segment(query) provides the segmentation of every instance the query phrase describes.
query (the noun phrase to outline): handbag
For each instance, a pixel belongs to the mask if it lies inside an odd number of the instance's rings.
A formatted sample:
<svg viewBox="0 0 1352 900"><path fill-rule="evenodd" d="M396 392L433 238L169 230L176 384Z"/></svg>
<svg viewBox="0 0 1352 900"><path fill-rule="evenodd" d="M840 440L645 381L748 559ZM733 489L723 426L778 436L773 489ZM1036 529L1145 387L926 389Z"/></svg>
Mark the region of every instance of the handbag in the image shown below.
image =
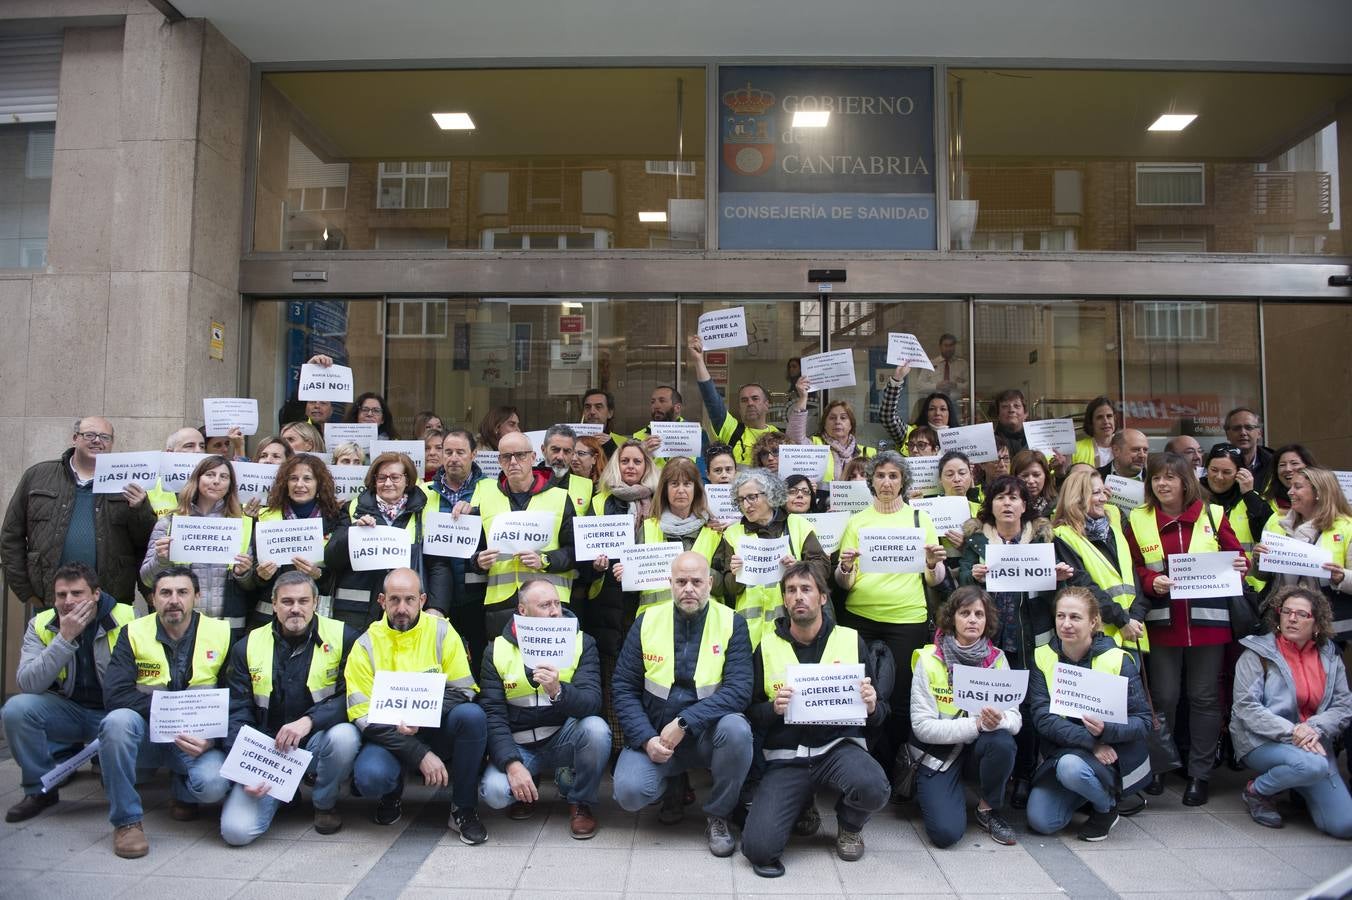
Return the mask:
<svg viewBox="0 0 1352 900"><path fill-rule="evenodd" d="M1165 719L1157 713L1154 707L1143 658L1141 659L1140 674L1147 702L1151 712L1152 726L1146 737L1152 774L1160 774L1183 767L1183 762L1170 727ZM1136 648L1139 655L1139 643Z"/></svg>
<svg viewBox="0 0 1352 900"><path fill-rule="evenodd" d="M912 757L908 743L901 748L895 763L892 796L892 802L909 801L915 797L917 776L920 763Z"/></svg>

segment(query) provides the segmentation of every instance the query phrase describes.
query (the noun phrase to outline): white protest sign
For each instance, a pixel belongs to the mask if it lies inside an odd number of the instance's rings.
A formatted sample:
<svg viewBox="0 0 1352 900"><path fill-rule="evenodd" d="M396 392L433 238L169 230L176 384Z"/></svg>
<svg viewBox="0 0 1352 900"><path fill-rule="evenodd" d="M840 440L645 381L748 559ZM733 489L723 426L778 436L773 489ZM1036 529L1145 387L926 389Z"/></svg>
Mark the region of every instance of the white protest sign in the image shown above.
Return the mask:
<svg viewBox="0 0 1352 900"><path fill-rule="evenodd" d="M313 753L298 747L290 752L277 751L275 739L245 724L239 731L229 753L218 772L225 779L250 787L267 784L269 796L283 802L290 802L311 763Z"/></svg>
<svg viewBox="0 0 1352 900"><path fill-rule="evenodd" d="M203 453L165 452L160 455L159 471L160 487L165 490L176 492L180 491L187 483L197 465L209 455Z"/></svg>
<svg viewBox="0 0 1352 900"><path fill-rule="evenodd" d="M496 515L491 520L486 547L505 555L513 555L542 550L553 538L557 518L556 514L545 512L514 511Z"/></svg>
<svg viewBox="0 0 1352 900"><path fill-rule="evenodd" d="M701 451L701 427L699 422L649 422L649 435L660 437L662 442L654 455L659 458L672 458L679 457L698 458Z"/></svg>
<svg viewBox="0 0 1352 900"><path fill-rule="evenodd" d="M382 525L374 526L353 526L348 529L348 553L350 566L353 571L375 571L409 567L411 560L411 545L408 532L403 528Z"/></svg>
<svg viewBox="0 0 1352 900"><path fill-rule="evenodd" d="M1352 501L1352 471L1335 471L1334 473L1337 480L1343 493L1344 497Z"/></svg>
<svg viewBox="0 0 1352 900"><path fill-rule="evenodd" d="M1260 555L1259 570L1265 572L1282 573L1327 578L1330 573L1321 565L1332 561L1331 552L1321 546L1308 544L1301 540L1270 532L1262 532L1261 541L1269 551Z"/></svg>
<svg viewBox="0 0 1352 900"><path fill-rule="evenodd" d="M911 456L903 458L903 463L908 473L909 491L919 491L926 495L941 493L940 476L940 462L942 457L938 455L932 456Z"/></svg>
<svg viewBox="0 0 1352 900"><path fill-rule="evenodd" d="M253 398L203 398L205 430L208 437L226 436L232 428L239 428L243 435L254 435L258 429L258 407L257 400Z"/></svg>
<svg viewBox="0 0 1352 900"><path fill-rule="evenodd" d="M834 480L829 483L829 507L832 512L856 512L869 508L873 502L873 496L866 481L862 480Z"/></svg>
<svg viewBox="0 0 1352 900"><path fill-rule="evenodd" d="M345 423L325 422L324 427L324 438L326 447L331 451L340 444L349 442L358 444L365 453L370 454L372 444L378 439L378 426L373 423Z"/></svg>
<svg viewBox="0 0 1352 900"><path fill-rule="evenodd" d="M170 542L169 557L175 563L198 563L231 565L235 564L235 556L248 550L241 547L243 523L242 518L185 516L175 515L171 518L169 534Z"/></svg>
<svg viewBox="0 0 1352 900"><path fill-rule="evenodd" d="M336 365L326 367L307 363L302 365L297 396L299 400L313 400L349 402L354 398L352 368Z"/></svg>
<svg viewBox="0 0 1352 900"><path fill-rule="evenodd" d="M319 518L259 521L255 528L258 564L271 562L281 565L288 565L298 556L312 563L322 563L324 556L323 520Z"/></svg>
<svg viewBox="0 0 1352 900"><path fill-rule="evenodd" d="M678 541L628 545L620 550L619 561L623 565L621 589L626 592L656 590L670 587L672 562L683 552L683 544Z"/></svg>
<svg viewBox="0 0 1352 900"><path fill-rule="evenodd" d="M917 338L913 334L905 333L889 333L886 363L893 366L909 364L912 369L922 369L934 372L934 367L930 359Z"/></svg>
<svg viewBox="0 0 1352 900"><path fill-rule="evenodd" d="M1067 417L1059 419L1031 420L1024 422L1024 433L1029 448L1045 451L1057 451L1068 457L1073 456L1077 439L1073 421Z"/></svg>
<svg viewBox="0 0 1352 900"><path fill-rule="evenodd" d="M517 642L525 668L532 669L542 665L563 669L572 664L576 648L578 619L571 617L544 618L515 615L514 620Z"/></svg>
<svg viewBox="0 0 1352 900"><path fill-rule="evenodd" d="M399 725L422 727L439 727L441 723L441 712L447 680L443 672L401 672L381 670L375 672L367 722L374 724Z"/></svg>
<svg viewBox="0 0 1352 900"><path fill-rule="evenodd" d="M1168 594L1171 599L1185 599L1240 596L1243 590L1239 572L1232 567L1238 554L1232 550L1193 554L1169 554L1168 559L1168 575L1173 582Z"/></svg>
<svg viewBox="0 0 1352 900"><path fill-rule="evenodd" d="M1026 696L1029 673L1027 669L988 668L975 666L955 665L953 669L953 704L973 715L979 715L983 708L990 707L1000 710L1010 709L1018 706Z"/></svg>
<svg viewBox="0 0 1352 900"><path fill-rule="evenodd" d="M148 490L154 486L159 476L159 461L162 454L158 451L144 452L126 452L102 453L95 457L96 462L93 489L94 494L118 494L131 483Z"/></svg>
<svg viewBox="0 0 1352 900"><path fill-rule="evenodd" d="M970 502L963 496L942 496L927 498L917 498L909 501L909 506L928 513L937 532L941 533L951 530L962 531L965 524L972 517Z"/></svg>
<svg viewBox="0 0 1352 900"><path fill-rule="evenodd" d="M205 739L222 738L227 736L229 689L217 689L159 690L153 691L148 740L153 743L172 743L179 734ZM205 651L211 655L218 651Z"/></svg>
<svg viewBox="0 0 1352 900"><path fill-rule="evenodd" d="M1087 714L1106 722L1126 724L1128 707L1128 679L1122 676L1058 662L1055 666L1053 684L1049 686L1050 694L1049 713L1079 718Z"/></svg>
<svg viewBox="0 0 1352 900"><path fill-rule="evenodd" d="M782 558L790 554L789 537L786 535L776 539L743 538L737 549L737 554L742 560L742 567L736 578L736 582L750 586L767 586L778 585L785 567L781 563Z"/></svg>
<svg viewBox="0 0 1352 900"><path fill-rule="evenodd" d="M863 528L858 531L859 571L866 574L893 574L920 573L926 570L925 531L920 528Z"/></svg>
<svg viewBox="0 0 1352 900"><path fill-rule="evenodd" d="M786 479L792 475L799 474L806 476L816 485L820 485L825 474L831 448L824 444L804 444L800 445L784 443L778 449L778 474L781 479Z"/></svg>
<svg viewBox="0 0 1352 900"><path fill-rule="evenodd" d="M485 477L496 480L501 473L501 465L497 450L476 450L474 457L474 461L479 467Z"/></svg>
<svg viewBox="0 0 1352 900"><path fill-rule="evenodd" d="M360 494L365 486L365 478L369 467L365 465L330 465L329 470L334 481L336 497L340 503L346 503Z"/></svg>
<svg viewBox="0 0 1352 900"><path fill-rule="evenodd" d="M604 425L600 423L561 423L573 431L576 437L593 436L598 436L604 434Z"/></svg>
<svg viewBox="0 0 1352 900"><path fill-rule="evenodd" d="M748 341L744 307L738 307L729 309L717 310L700 314L698 322L698 331L704 350L710 350L748 346Z"/></svg>
<svg viewBox="0 0 1352 900"><path fill-rule="evenodd" d="M635 525L633 516L625 514L594 516L578 516L573 519L575 557L576 561L591 561L602 555L615 559L621 549L635 542Z"/></svg>
<svg viewBox="0 0 1352 900"><path fill-rule="evenodd" d="M945 453L955 451L964 453L972 463L997 461L998 456L992 422L974 425L939 429L938 434L941 448Z"/></svg>
<svg viewBox="0 0 1352 900"><path fill-rule="evenodd" d="M425 442L418 440L376 440L371 443L370 455L373 460L382 453L392 452L405 454L411 459L419 481L425 469L426 459L426 447Z"/></svg>
<svg viewBox="0 0 1352 900"><path fill-rule="evenodd" d="M812 392L833 388L855 386L856 380L853 352L849 348L801 357L800 363L802 377L809 381Z"/></svg>
<svg viewBox="0 0 1352 900"><path fill-rule="evenodd" d="M716 521L726 523L734 523L741 520L741 513L733 502L730 484L709 484L704 486L705 493L710 515Z"/></svg>
<svg viewBox="0 0 1352 900"><path fill-rule="evenodd" d="M796 664L786 667L785 685L794 688L785 717L786 724L811 724L864 725L867 717L867 709L862 698L862 682L865 676L864 664Z"/></svg>
<svg viewBox="0 0 1352 900"><path fill-rule="evenodd" d="M267 463L233 462L232 466L235 470L238 497L241 503L246 503L255 498L264 504L275 482L280 465Z"/></svg>
<svg viewBox="0 0 1352 900"><path fill-rule="evenodd" d="M51 770L41 776L42 792L46 793L61 785L69 776L92 758L98 751L100 744L99 739L95 738L78 753L56 766Z"/></svg>
<svg viewBox="0 0 1352 900"><path fill-rule="evenodd" d="M1145 485L1143 481L1127 478L1111 473L1104 481L1106 487L1109 493L1109 502L1125 512L1129 512L1143 505L1145 501Z"/></svg>
<svg viewBox="0 0 1352 900"><path fill-rule="evenodd" d="M1055 550L1053 543L1007 544L991 542L987 545L985 562L988 568L985 586L987 591L1031 592L1056 589Z"/></svg>
<svg viewBox="0 0 1352 900"><path fill-rule="evenodd" d="M474 555L479 542L482 526L481 517L463 513L457 520L450 513L427 513L424 519L424 531L422 548L424 555L468 559Z"/></svg>
<svg viewBox="0 0 1352 900"><path fill-rule="evenodd" d="M825 553L832 554L838 549L850 516L848 512L828 512L824 513L795 514L812 524L815 534Z"/></svg>

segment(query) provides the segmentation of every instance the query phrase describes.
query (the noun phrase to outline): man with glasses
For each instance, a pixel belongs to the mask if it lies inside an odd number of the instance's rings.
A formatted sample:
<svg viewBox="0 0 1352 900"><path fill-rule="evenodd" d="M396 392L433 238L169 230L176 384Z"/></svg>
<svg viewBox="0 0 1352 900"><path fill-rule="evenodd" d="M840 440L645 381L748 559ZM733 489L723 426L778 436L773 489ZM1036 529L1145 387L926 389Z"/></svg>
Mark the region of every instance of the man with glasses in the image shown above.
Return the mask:
<svg viewBox="0 0 1352 900"><path fill-rule="evenodd" d="M88 416L75 421L69 449L59 459L36 464L23 474L8 506L0 539L0 554L9 588L23 601L46 607L52 604L55 571L67 563L82 562L96 570L101 588L121 603L133 602L139 564L155 523L155 516L144 489L130 484L119 494L93 494L93 484L96 456L113 450L114 437L112 423L100 416Z"/></svg>
<svg viewBox="0 0 1352 900"><path fill-rule="evenodd" d="M1253 475L1254 489L1261 493L1265 491L1273 475L1274 469L1274 452L1262 444L1263 433L1261 419L1255 411L1246 407L1238 407L1228 412L1224 421L1224 429L1228 441L1242 452L1241 467Z"/></svg>
<svg viewBox="0 0 1352 900"><path fill-rule="evenodd" d="M529 438L520 431L503 435L499 442L498 455L502 473L495 483L481 483L475 494L473 512L482 517L482 529L479 546L468 570L487 574L484 614L485 635L498 635L511 618L516 606L518 589L528 581L542 579L554 585L563 604L569 602L575 576L572 520L575 514L573 503L566 488L567 482L555 476L551 470L534 468L535 454ZM552 515L552 532L541 548L518 553L506 553L488 544L494 518L505 513L525 511Z"/></svg>
<svg viewBox="0 0 1352 900"><path fill-rule="evenodd" d="M1203 450L1196 439L1187 435L1179 435L1170 439L1165 446L1166 451L1178 454L1188 459L1195 469L1201 470L1205 466Z"/></svg>
<svg viewBox="0 0 1352 900"><path fill-rule="evenodd" d="M429 555L424 558L429 599L428 610L445 614L467 645L476 670L487 639L483 629L483 607L486 579L483 573L474 571L467 559ZM455 428L445 434L441 440L442 458L441 467L423 488L428 497L429 509L458 516L472 508L475 491L486 478L474 458L476 443L474 436L465 429Z"/></svg>

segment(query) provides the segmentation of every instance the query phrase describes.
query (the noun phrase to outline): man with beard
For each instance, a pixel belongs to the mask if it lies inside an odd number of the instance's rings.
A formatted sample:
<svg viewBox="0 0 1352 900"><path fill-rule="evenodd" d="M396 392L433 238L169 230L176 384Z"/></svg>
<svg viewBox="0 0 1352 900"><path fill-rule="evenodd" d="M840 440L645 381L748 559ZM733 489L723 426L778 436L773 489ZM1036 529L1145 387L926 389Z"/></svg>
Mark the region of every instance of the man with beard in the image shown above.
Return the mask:
<svg viewBox="0 0 1352 900"><path fill-rule="evenodd" d="M446 615L456 631L466 642L473 665L478 666L487 639L482 618L486 580L485 574L474 571L467 560L455 557L428 555L422 558L427 582L428 612ZM457 517L472 508L475 491L486 479L474 458L477 442L471 432L455 427L442 437L442 466L423 488L428 497L428 508Z"/></svg>
<svg viewBox="0 0 1352 900"><path fill-rule="evenodd" d="M241 728L247 725L274 738L277 751L288 752L300 747L314 754L311 765L316 777L313 793L314 827L319 834L335 834L343 825L335 805L341 785L349 777L361 742L356 728L346 720L346 693L341 670L358 633L337 620L317 615L318 589L312 578L294 569L279 576L272 587L273 621L250 631L231 651L227 676L230 693L229 745L233 744ZM235 783L221 813L221 836L231 846L245 846L266 832L283 802L269 795L269 784L265 780L253 787Z"/></svg>
<svg viewBox="0 0 1352 900"><path fill-rule="evenodd" d="M670 385L662 385L655 388L650 396L650 422L684 422L683 411L683 399L681 393ZM634 439L644 443L650 455L655 455L661 444L661 439L651 433L651 426L645 426L634 434ZM701 428L701 449L707 448L708 438ZM654 460L659 467L665 465L666 457L659 457Z"/></svg>
<svg viewBox="0 0 1352 900"><path fill-rule="evenodd" d="M588 505L591 501L594 486L590 478L572 474L571 467L577 436L573 428L563 424L554 424L545 433L542 448L545 458L543 467L548 469L553 478L566 488L573 502L575 514L583 516Z"/></svg>

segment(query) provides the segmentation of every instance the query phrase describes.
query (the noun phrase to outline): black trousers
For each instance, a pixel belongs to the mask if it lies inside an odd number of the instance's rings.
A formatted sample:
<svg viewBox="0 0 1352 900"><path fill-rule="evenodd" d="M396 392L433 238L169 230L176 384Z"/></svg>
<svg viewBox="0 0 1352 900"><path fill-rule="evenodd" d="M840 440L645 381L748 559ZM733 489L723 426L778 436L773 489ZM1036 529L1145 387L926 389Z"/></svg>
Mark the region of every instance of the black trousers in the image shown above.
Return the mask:
<svg viewBox="0 0 1352 900"><path fill-rule="evenodd" d="M882 641L892 654L895 671L893 690L889 698L889 713L881 728L881 733L872 749L874 758L882 765L890 778L897 755L901 751L909 737L910 730L909 713L912 676L911 660L912 654L930 642L931 634L925 623L905 624L881 623L849 613L844 624L857 630L866 642Z"/></svg>

